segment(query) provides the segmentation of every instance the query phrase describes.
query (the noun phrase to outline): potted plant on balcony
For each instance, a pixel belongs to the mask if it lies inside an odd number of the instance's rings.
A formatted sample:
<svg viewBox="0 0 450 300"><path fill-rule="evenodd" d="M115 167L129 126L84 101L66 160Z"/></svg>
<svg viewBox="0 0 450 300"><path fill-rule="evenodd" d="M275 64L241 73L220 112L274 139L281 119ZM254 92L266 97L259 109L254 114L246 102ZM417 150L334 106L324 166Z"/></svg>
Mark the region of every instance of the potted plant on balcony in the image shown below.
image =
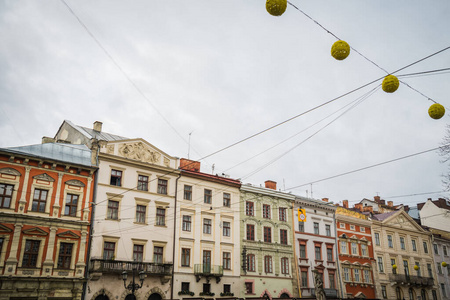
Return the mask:
<svg viewBox="0 0 450 300"><path fill-rule="evenodd" d="M200 292L199 295L202 296L213 296L216 294L212 292Z"/></svg>
<svg viewBox="0 0 450 300"><path fill-rule="evenodd" d="M222 292L221 291L220 296L234 296L234 293L230 292Z"/></svg>
<svg viewBox="0 0 450 300"><path fill-rule="evenodd" d="M178 295L187 295L194 296L195 294L195 293L188 290L182 290L178 292Z"/></svg>

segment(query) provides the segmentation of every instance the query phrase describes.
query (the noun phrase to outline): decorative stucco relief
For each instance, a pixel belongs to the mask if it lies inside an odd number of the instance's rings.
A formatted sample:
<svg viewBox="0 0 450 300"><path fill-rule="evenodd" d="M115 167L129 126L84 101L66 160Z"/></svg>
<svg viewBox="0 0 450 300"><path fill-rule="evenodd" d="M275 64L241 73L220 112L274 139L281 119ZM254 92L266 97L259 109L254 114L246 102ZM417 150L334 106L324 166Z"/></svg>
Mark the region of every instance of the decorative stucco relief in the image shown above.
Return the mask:
<svg viewBox="0 0 450 300"><path fill-rule="evenodd" d="M106 148L107 154L114 154L114 150L115 146L113 145L107 145Z"/></svg>
<svg viewBox="0 0 450 300"><path fill-rule="evenodd" d="M160 163L161 158L161 154L153 150L143 143L141 142L136 142L134 143L126 143L119 146L119 154L124 157L136 160L155 164Z"/></svg>

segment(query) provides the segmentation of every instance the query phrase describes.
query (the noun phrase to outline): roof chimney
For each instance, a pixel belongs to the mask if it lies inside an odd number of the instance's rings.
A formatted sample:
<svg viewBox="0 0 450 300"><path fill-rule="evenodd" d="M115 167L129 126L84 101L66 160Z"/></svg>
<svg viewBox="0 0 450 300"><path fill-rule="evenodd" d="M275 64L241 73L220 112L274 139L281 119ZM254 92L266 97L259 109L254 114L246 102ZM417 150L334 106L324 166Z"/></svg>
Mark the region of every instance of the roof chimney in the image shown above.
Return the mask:
<svg viewBox="0 0 450 300"><path fill-rule="evenodd" d="M344 208L348 208L348 200L343 200L343 206Z"/></svg>
<svg viewBox="0 0 450 300"><path fill-rule="evenodd" d="M388 201L387 203L389 207L393 207L393 201Z"/></svg>
<svg viewBox="0 0 450 300"><path fill-rule="evenodd" d="M374 201L378 203L380 203L380 198L381 200L380 196L374 196Z"/></svg>
<svg viewBox="0 0 450 300"><path fill-rule="evenodd" d="M200 170L200 162L187 159L183 158L181 158L180 161L180 169L192 171L197 172L201 171Z"/></svg>
<svg viewBox="0 0 450 300"><path fill-rule="evenodd" d="M322 201L327 202L329 201L329 198L322 198Z"/></svg>
<svg viewBox="0 0 450 300"><path fill-rule="evenodd" d="M47 137L44 137L46 136L42 137L42 144L49 143L54 143L57 141L53 138Z"/></svg>
<svg viewBox="0 0 450 300"><path fill-rule="evenodd" d="M265 188L269 188L270 189L276 190L277 186L277 183L274 181L268 180L266 181L265 182Z"/></svg>
<svg viewBox="0 0 450 300"><path fill-rule="evenodd" d="M363 212L368 212L373 213L373 207L371 206L366 206L364 207L363 208Z"/></svg>
<svg viewBox="0 0 450 300"><path fill-rule="evenodd" d="M362 203L358 203L354 205L354 208L361 212L362 212L363 206L363 204Z"/></svg>
<svg viewBox="0 0 450 300"><path fill-rule="evenodd" d="M99 132L101 132L102 128L102 122L96 121L95 121L93 125L93 130Z"/></svg>

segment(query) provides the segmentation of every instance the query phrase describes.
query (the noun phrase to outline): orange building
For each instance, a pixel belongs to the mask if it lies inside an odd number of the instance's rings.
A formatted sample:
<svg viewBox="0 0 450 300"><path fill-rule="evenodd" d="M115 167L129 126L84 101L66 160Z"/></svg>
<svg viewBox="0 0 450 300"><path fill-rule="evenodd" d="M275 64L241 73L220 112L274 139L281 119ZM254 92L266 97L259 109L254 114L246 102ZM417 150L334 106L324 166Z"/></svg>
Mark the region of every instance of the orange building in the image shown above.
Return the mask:
<svg viewBox="0 0 450 300"><path fill-rule="evenodd" d="M340 275L343 293L345 298L355 298L376 299L375 284L373 274L373 265L374 259L371 228L371 222L366 215L362 213L362 207L357 206L353 209L348 209L348 201L344 201L344 207L338 207L336 211L336 224L338 241L339 263Z"/></svg>
<svg viewBox="0 0 450 300"><path fill-rule="evenodd" d="M91 152L86 146L50 143L35 145L0 149L0 280L1 284L0 299L81 299L85 277L90 231L91 211L94 187L94 177L97 169L92 163Z"/></svg>

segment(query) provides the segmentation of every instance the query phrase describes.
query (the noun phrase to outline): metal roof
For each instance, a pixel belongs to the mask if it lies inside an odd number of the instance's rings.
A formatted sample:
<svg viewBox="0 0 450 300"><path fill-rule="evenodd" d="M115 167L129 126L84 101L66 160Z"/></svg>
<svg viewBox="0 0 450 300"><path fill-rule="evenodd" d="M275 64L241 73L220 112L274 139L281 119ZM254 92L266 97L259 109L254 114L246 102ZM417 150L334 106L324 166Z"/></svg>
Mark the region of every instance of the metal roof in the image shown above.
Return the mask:
<svg viewBox="0 0 450 300"><path fill-rule="evenodd" d="M91 166L91 150L87 146L83 145L64 144L58 143L46 143L44 144L40 144L16 147L0 148L0 150L12 153L24 154L42 158L49 159L76 164L80 165Z"/></svg>
<svg viewBox="0 0 450 300"><path fill-rule="evenodd" d="M77 125L68 120L64 120L66 122L76 129L85 136L89 139L94 138L101 140L110 141L125 140L129 139L129 138L104 132L100 132L96 131L91 128L89 128Z"/></svg>

